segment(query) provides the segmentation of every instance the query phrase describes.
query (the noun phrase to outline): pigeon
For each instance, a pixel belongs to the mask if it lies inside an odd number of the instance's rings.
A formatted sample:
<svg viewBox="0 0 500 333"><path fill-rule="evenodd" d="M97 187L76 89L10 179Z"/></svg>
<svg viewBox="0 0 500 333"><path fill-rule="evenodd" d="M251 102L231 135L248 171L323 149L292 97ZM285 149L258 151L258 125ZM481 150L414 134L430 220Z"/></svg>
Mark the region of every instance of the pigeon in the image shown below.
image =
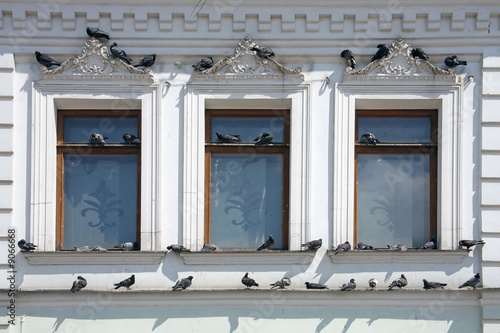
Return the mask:
<svg viewBox="0 0 500 333"><path fill-rule="evenodd" d="M113 56L120 59L126 63L130 65L132 60L128 57L125 51L124 51L119 47L118 47L116 42L114 42L109 48L110 51Z"/></svg>
<svg viewBox="0 0 500 333"><path fill-rule="evenodd" d="M222 251L217 245L213 244L208 244L206 242L201 250L201 252L220 252Z"/></svg>
<svg viewBox="0 0 500 333"><path fill-rule="evenodd" d="M309 289L328 289L326 285L324 285L316 283L305 282L306 288Z"/></svg>
<svg viewBox="0 0 500 333"><path fill-rule="evenodd" d="M346 243L340 244L333 250L337 251L335 253L336 256L339 252L343 252L348 251L351 249L351 246L349 242L348 241L344 242Z"/></svg>
<svg viewBox="0 0 500 333"><path fill-rule="evenodd" d="M189 276L186 278L184 278L177 281L176 283L172 288L173 291L179 290L183 290L189 287L192 283L193 276Z"/></svg>
<svg viewBox="0 0 500 333"><path fill-rule="evenodd" d="M135 282L135 275L130 275L132 276L118 283L116 283L114 284L115 288L114 288L115 290L121 288L119 287L124 287L128 290L130 290L130 286L132 286Z"/></svg>
<svg viewBox="0 0 500 333"><path fill-rule="evenodd" d="M87 246L78 247L74 247L74 250L78 252L88 252L92 251L92 247L85 245Z"/></svg>
<svg viewBox="0 0 500 333"><path fill-rule="evenodd" d="M378 45L377 46L378 50L376 54L372 57L371 62L372 62L375 60L381 59L385 57L389 54L389 47L385 44L380 44Z"/></svg>
<svg viewBox="0 0 500 333"><path fill-rule="evenodd" d="M241 136L239 135L225 134L216 132L217 137L219 141L226 143L237 141L241 141L239 137Z"/></svg>
<svg viewBox="0 0 500 333"><path fill-rule="evenodd" d="M476 245L482 245L486 243L482 240L460 240L459 243L459 245L461 248L466 247L467 251L471 251L471 249L470 248Z"/></svg>
<svg viewBox="0 0 500 333"><path fill-rule="evenodd" d="M398 287L400 289L406 286L408 282L404 274L401 274L401 277L393 281L392 282L390 285L388 290L392 290L394 287Z"/></svg>
<svg viewBox="0 0 500 333"><path fill-rule="evenodd" d="M315 251L319 249L322 245L322 239L317 239L319 240L313 240L309 242L305 242L307 243L300 245L303 247L307 247L307 250L310 250Z"/></svg>
<svg viewBox="0 0 500 333"><path fill-rule="evenodd" d="M468 287L472 287L474 289L480 282L480 274L478 273L471 278L459 286L458 288Z"/></svg>
<svg viewBox="0 0 500 333"><path fill-rule="evenodd" d="M271 247L275 244L275 241L271 234L270 236L269 234L269 238L258 248L257 247L257 251L262 251L260 250L269 249L270 251Z"/></svg>
<svg viewBox="0 0 500 333"><path fill-rule="evenodd" d="M360 143L375 144L380 142L375 136L375 135L369 132L366 132L362 134L360 139L359 142Z"/></svg>
<svg viewBox="0 0 500 333"><path fill-rule="evenodd" d="M264 47L260 48L258 47L254 47L249 50L255 51L259 57L264 59L265 58L270 59L275 56L275 54L270 47Z"/></svg>
<svg viewBox="0 0 500 333"><path fill-rule="evenodd" d="M425 279L423 279L423 284L424 284L423 288L427 290L434 289L444 289L444 286L448 285L445 283L434 282L430 282Z"/></svg>
<svg viewBox="0 0 500 333"><path fill-rule="evenodd" d="M357 65L353 54L350 50L346 49L347 50L343 50L340 54L341 57L345 59L348 66L352 68L354 70Z"/></svg>
<svg viewBox="0 0 500 333"><path fill-rule="evenodd" d="M378 282L375 278L371 278L368 282L369 286L373 289L372 290L377 286Z"/></svg>
<svg viewBox="0 0 500 333"><path fill-rule="evenodd" d="M289 286L291 285L291 281L290 278L286 277L284 277L280 280L279 280L272 284L269 284L272 286L271 289L278 288L283 289L287 286Z"/></svg>
<svg viewBox="0 0 500 333"><path fill-rule="evenodd" d="M18 241L18 245L21 250L21 252L27 252L34 251L37 246L30 242L25 241L27 240L21 239L22 240Z"/></svg>
<svg viewBox="0 0 500 333"><path fill-rule="evenodd" d="M82 276L78 276L76 281L74 281L71 289L69 290L73 293L77 292L86 287L87 283L86 278L85 280Z"/></svg>
<svg viewBox="0 0 500 333"><path fill-rule="evenodd" d="M390 251L407 251L407 245L401 244L397 244L395 245L391 245L393 246L387 245L387 247L388 247Z"/></svg>
<svg viewBox="0 0 500 333"><path fill-rule="evenodd" d="M449 67L449 68L453 68L459 65L467 65L467 61L466 61L459 59L458 58L456 55L453 55L446 57L444 61L445 65Z"/></svg>
<svg viewBox="0 0 500 333"><path fill-rule="evenodd" d="M168 245L167 250L172 250L172 251L177 253L186 252L191 252L190 250L181 245L175 244L173 244L169 246Z"/></svg>
<svg viewBox="0 0 500 333"><path fill-rule="evenodd" d="M148 67L150 67L155 63L156 55L157 54L150 54L152 55L148 55L142 58L137 65L134 65L134 67L141 67L144 69Z"/></svg>
<svg viewBox="0 0 500 333"><path fill-rule="evenodd" d="M102 38L108 39L109 41L109 33L106 32L98 28L93 28L87 27L86 29L87 33L89 36L97 39Z"/></svg>
<svg viewBox="0 0 500 333"><path fill-rule="evenodd" d="M138 243L136 242L127 242L119 244L113 247L116 249L119 249L124 251L128 251L137 250L138 248Z"/></svg>
<svg viewBox="0 0 500 333"><path fill-rule="evenodd" d="M431 241L428 242L421 246L420 249L437 249L436 237L434 236L432 236Z"/></svg>
<svg viewBox="0 0 500 333"><path fill-rule="evenodd" d="M269 143L273 140L273 136L269 132L265 132L261 134L256 138L252 141L256 141L255 145L260 145Z"/></svg>
<svg viewBox="0 0 500 333"><path fill-rule="evenodd" d="M90 250L90 251L97 252L107 252L107 249L98 245L93 246Z"/></svg>
<svg viewBox="0 0 500 333"><path fill-rule="evenodd" d="M363 242L358 242L357 246L358 250L374 250L374 247L370 245L362 243Z"/></svg>
<svg viewBox="0 0 500 333"><path fill-rule="evenodd" d="M356 284L354 279L350 279L350 282L348 283L344 283L340 288L341 291L351 291L355 289L356 288Z"/></svg>
<svg viewBox="0 0 500 333"><path fill-rule="evenodd" d="M421 48L413 48L411 52L411 56L414 58L422 59L428 61L429 59L429 58Z"/></svg>
<svg viewBox="0 0 500 333"><path fill-rule="evenodd" d="M128 133L127 133L123 135L123 137L124 141L128 144L134 144L139 145L141 143L140 139L135 136L135 135Z"/></svg>
<svg viewBox="0 0 500 333"><path fill-rule="evenodd" d="M103 145L107 142L104 141L109 138L97 133L92 133L89 139L89 143L91 144L98 145Z"/></svg>
<svg viewBox="0 0 500 333"><path fill-rule="evenodd" d="M203 58L196 64L192 65L193 68L198 71L204 71L211 68L213 65L213 58L211 57L205 57L207 58Z"/></svg>
<svg viewBox="0 0 500 333"><path fill-rule="evenodd" d="M62 66L61 65L61 64L49 56L41 53L39 51L35 51L36 59L40 64L48 68L48 69L53 66L58 67Z"/></svg>
<svg viewBox="0 0 500 333"><path fill-rule="evenodd" d="M241 281L247 288L248 289L252 286L258 286L254 279L248 277L248 273L249 275L248 271L244 276Z"/></svg>

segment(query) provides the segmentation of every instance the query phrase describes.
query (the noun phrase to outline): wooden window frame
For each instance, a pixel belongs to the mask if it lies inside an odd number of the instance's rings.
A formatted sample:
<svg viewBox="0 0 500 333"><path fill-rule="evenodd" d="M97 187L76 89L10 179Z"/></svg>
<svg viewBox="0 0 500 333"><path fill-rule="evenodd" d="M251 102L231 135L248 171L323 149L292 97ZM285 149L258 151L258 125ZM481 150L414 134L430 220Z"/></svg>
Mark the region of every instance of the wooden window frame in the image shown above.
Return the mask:
<svg viewBox="0 0 500 333"><path fill-rule="evenodd" d="M437 205L438 199L437 195L438 185L437 181L438 173L438 133L439 129L438 120L438 110L428 109L430 110L356 110L355 123L355 150L354 177L355 181L354 202L354 243L357 247L357 234L358 230L357 225L358 219L357 215L358 175L358 154L362 153L367 154L394 154L403 153L424 154L429 155L430 161L430 182L429 199L430 203L429 210L429 221L430 225L429 234L429 241L433 235L438 237L437 222ZM361 133L358 133L358 123L359 117L430 117L431 125L431 142L427 143L378 143L374 145L357 142Z"/></svg>
<svg viewBox="0 0 500 333"><path fill-rule="evenodd" d="M101 146L93 145L89 143L69 143L64 142L64 117L89 117L118 118L137 117L137 137L141 138L141 110L57 110L57 172L56 193L57 197L56 212L56 251L64 250L64 160L63 155L72 153L90 155L137 155L137 174L136 231L136 242L140 244L141 226L140 222L141 210L140 202L141 196L141 145L137 145L124 143L107 143Z"/></svg>
<svg viewBox="0 0 500 333"><path fill-rule="evenodd" d="M283 209L282 216L282 250L289 250L289 191L290 167L289 163L290 159L290 110L286 109L260 109L256 110L234 109L225 109L221 110L207 109L205 114L205 201L204 243L210 243L211 175L211 157L212 153L248 153L271 154L281 153L283 156L283 200L282 205ZM217 116L236 117L267 117L271 118L277 116L284 117L284 137L282 143L273 143L262 145L256 145L250 142L234 143L211 142L212 130L212 118Z"/></svg>

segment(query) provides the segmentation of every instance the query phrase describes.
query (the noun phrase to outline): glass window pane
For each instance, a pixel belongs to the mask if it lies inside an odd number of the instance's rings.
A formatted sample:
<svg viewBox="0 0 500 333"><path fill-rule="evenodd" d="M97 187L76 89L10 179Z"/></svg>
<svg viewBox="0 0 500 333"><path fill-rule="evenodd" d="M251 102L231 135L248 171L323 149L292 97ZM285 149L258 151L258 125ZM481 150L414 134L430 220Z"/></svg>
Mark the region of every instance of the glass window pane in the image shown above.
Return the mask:
<svg viewBox="0 0 500 333"><path fill-rule="evenodd" d="M136 242L137 180L137 155L103 155L64 154L64 248L69 249L86 245L98 245L109 248L124 242Z"/></svg>
<svg viewBox="0 0 500 333"><path fill-rule="evenodd" d="M244 248L255 249L261 245L271 233L276 242L273 248L278 249L282 247L283 187L283 156L279 154L224 154L212 153L211 165L210 242L215 244L222 248Z"/></svg>
<svg viewBox="0 0 500 333"><path fill-rule="evenodd" d="M357 216L357 228L358 242L362 242L381 248L385 248L389 245L400 244L405 244L409 247L418 247L429 241L430 225L429 217L430 213L430 156L425 154L358 154Z"/></svg>
<svg viewBox="0 0 500 333"><path fill-rule="evenodd" d="M88 143L91 134L95 133L101 134L109 139L105 139L107 143L124 143L123 135L129 133L137 136L138 132L138 117L64 117L64 142L81 143Z"/></svg>
<svg viewBox="0 0 500 333"><path fill-rule="evenodd" d="M431 117L358 117L358 142L364 132L369 132L374 134L377 139L382 142L391 142L422 143L431 142Z"/></svg>
<svg viewBox="0 0 500 333"><path fill-rule="evenodd" d="M273 142L280 143L284 142L284 116L266 117L230 117L216 116L212 118L212 125L211 142L219 142L216 133L219 133L235 135L240 135L241 142L251 142L262 133L267 132L271 133L273 136Z"/></svg>

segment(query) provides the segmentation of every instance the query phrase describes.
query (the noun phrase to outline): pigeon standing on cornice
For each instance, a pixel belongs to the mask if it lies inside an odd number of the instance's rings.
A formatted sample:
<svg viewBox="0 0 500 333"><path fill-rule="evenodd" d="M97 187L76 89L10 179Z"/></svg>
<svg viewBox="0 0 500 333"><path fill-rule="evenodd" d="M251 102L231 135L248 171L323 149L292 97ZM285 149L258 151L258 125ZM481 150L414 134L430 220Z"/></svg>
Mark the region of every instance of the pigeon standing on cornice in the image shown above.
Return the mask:
<svg viewBox="0 0 500 333"><path fill-rule="evenodd" d="M346 49L347 50L343 50L340 54L341 57L345 59L348 66L352 68L354 70L357 65L353 54L350 50Z"/></svg>
<svg viewBox="0 0 500 333"><path fill-rule="evenodd" d="M102 38L109 40L109 33L106 32L98 28L92 28L88 27L87 26L86 31L89 36L97 39Z"/></svg>
<svg viewBox="0 0 500 333"><path fill-rule="evenodd" d="M61 65L62 64L58 62L49 56L41 53L39 51L35 51L36 59L40 64L50 69L50 67L60 67Z"/></svg>
<svg viewBox="0 0 500 333"><path fill-rule="evenodd" d="M378 50L376 54L373 56L371 60L372 62L376 60L381 59L385 57L389 54L389 47L385 44L380 44L378 45L377 46Z"/></svg>
<svg viewBox="0 0 500 333"><path fill-rule="evenodd" d="M110 51L115 57L120 59L130 65L132 60L128 57L125 51L124 51L119 47L118 47L116 42L114 42L109 48Z"/></svg>
<svg viewBox="0 0 500 333"><path fill-rule="evenodd" d="M259 57L265 59L270 59L275 56L275 54L271 48L267 47L261 47L263 48L256 47L252 47L251 50L256 52Z"/></svg>
<svg viewBox="0 0 500 333"><path fill-rule="evenodd" d="M213 58L209 56L209 57L202 58L197 64L192 65L193 68L198 71L203 71L209 69L213 66Z"/></svg>

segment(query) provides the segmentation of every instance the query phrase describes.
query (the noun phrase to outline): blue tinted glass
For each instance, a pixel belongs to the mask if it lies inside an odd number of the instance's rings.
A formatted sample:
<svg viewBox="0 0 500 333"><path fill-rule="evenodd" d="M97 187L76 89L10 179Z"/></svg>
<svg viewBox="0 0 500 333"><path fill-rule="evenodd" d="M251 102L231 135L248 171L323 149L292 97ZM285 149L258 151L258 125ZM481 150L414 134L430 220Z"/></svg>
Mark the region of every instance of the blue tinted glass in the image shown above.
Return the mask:
<svg viewBox="0 0 500 333"><path fill-rule="evenodd" d="M265 132L271 133L273 137L273 142L280 143L284 142L284 116L266 117L228 117L216 116L212 118L212 124L211 142L219 142L216 133L239 135L241 142L254 142L253 140L261 134Z"/></svg>
<svg viewBox="0 0 500 333"><path fill-rule="evenodd" d="M64 142L81 143L88 143L91 133L97 133L107 137L106 143L124 143L123 135L129 133L137 136L138 132L138 118L136 117L64 117Z"/></svg>
<svg viewBox="0 0 500 333"><path fill-rule="evenodd" d="M363 133L368 132L372 133L381 142L427 143L431 141L431 121L430 117L363 117L358 117L358 142Z"/></svg>

